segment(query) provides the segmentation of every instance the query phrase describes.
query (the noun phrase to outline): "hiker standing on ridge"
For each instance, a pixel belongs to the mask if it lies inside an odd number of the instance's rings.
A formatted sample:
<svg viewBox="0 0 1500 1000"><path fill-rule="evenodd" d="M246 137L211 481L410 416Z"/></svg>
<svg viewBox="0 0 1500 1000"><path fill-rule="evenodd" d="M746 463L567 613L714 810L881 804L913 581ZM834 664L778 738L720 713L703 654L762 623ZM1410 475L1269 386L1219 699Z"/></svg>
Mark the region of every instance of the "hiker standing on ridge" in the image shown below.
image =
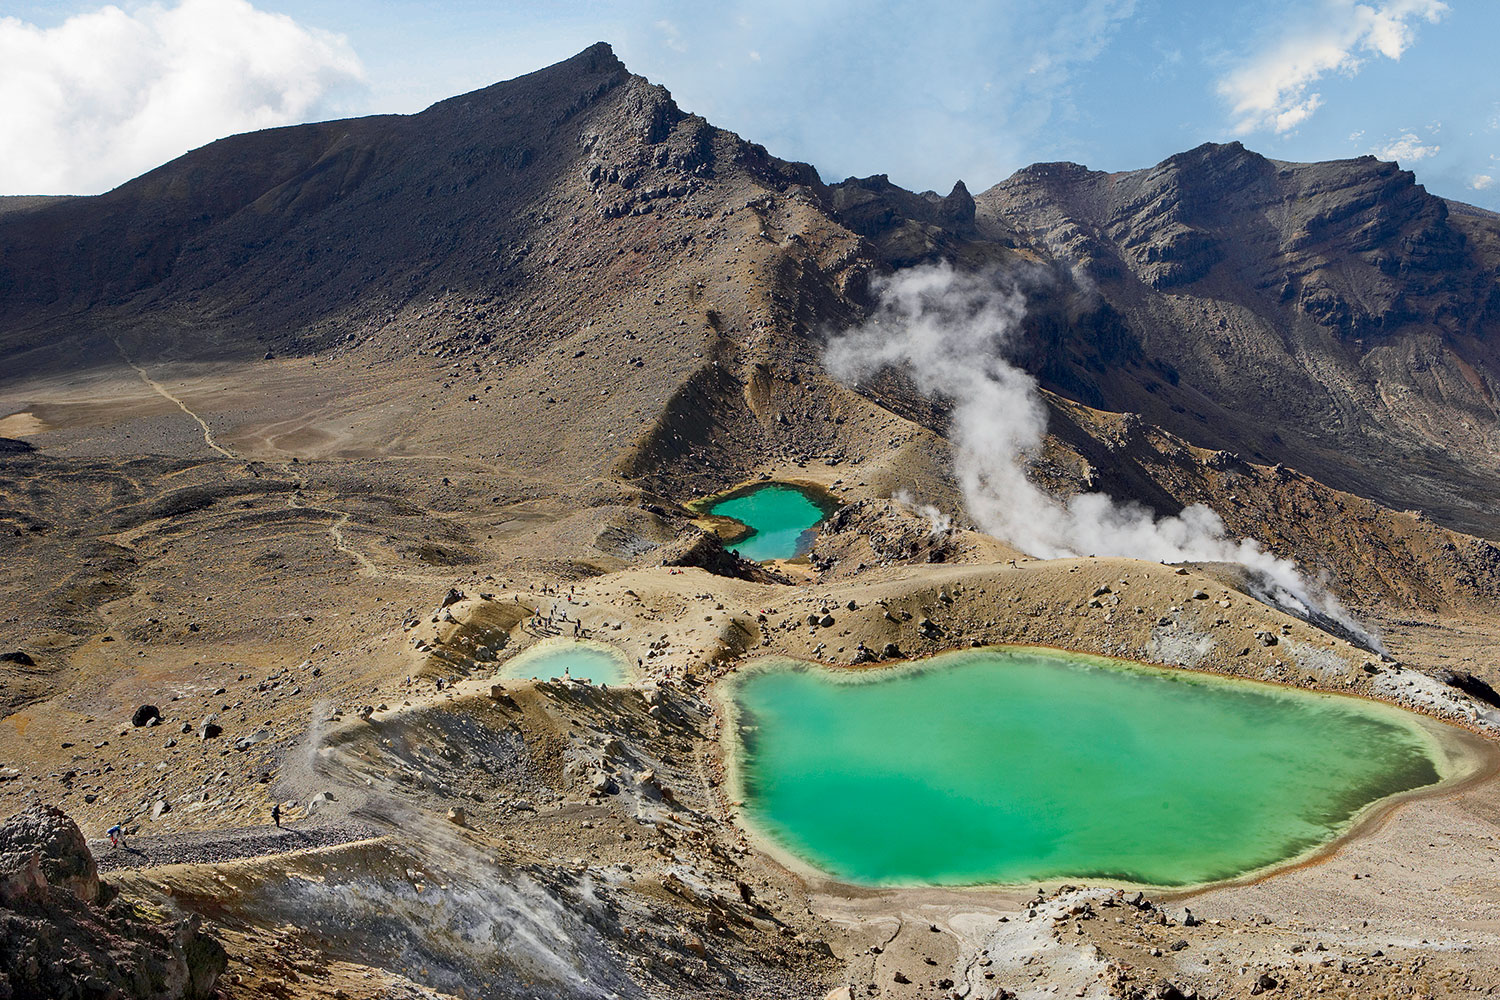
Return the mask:
<svg viewBox="0 0 1500 1000"><path fill-rule="evenodd" d="M281 828L281 812L279 803L274 803L271 809L271 817L276 827L279 829Z"/></svg>
<svg viewBox="0 0 1500 1000"><path fill-rule="evenodd" d="M123 824L118 823L107 830L107 834L112 848L117 849L123 846L124 840L124 836Z"/></svg>

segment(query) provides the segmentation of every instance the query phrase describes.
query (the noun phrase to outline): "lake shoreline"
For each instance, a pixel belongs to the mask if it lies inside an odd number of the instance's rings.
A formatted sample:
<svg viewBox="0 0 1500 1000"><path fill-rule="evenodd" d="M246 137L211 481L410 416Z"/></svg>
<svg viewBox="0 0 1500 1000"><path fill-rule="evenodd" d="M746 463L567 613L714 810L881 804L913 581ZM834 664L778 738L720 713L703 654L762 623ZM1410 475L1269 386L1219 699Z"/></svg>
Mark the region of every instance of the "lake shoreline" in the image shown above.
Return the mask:
<svg viewBox="0 0 1500 1000"><path fill-rule="evenodd" d="M1337 853L1349 842L1380 827L1399 807L1411 801L1458 793L1500 774L1500 747L1461 727L1378 699L1334 691L1309 690L1247 677L1166 666L1051 647L1009 643L954 650L896 663L847 668L781 655L769 655L747 660L714 685L714 696L727 726L722 748L727 798L735 805L733 818L756 845L814 889L840 895L895 892L1020 893L1027 887L1082 883L1093 886L1148 891L1165 898L1186 898L1215 889L1252 884L1282 873L1318 864ZM816 672L822 680L837 684L857 685L961 667L974 656L988 654L1056 654L1108 669L1285 698L1346 699L1420 734L1438 780L1428 784L1383 795L1365 804L1339 824L1337 833L1313 846L1230 877L1175 884L1075 875L1009 881L869 883L845 879L827 872L762 828L745 806L747 747L740 733L743 711L736 694L751 677L768 672Z"/></svg>

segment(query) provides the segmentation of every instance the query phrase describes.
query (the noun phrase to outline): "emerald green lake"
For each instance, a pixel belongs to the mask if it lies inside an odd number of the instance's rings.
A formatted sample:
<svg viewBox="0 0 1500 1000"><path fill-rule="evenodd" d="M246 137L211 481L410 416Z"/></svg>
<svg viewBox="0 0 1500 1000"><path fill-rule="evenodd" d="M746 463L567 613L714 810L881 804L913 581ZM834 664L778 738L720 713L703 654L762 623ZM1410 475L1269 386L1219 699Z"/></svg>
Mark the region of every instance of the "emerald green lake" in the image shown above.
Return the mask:
<svg viewBox="0 0 1500 1000"><path fill-rule="evenodd" d="M565 676L598 684L614 685L627 683L632 679L623 657L603 647L581 643L546 641L504 663L497 674L499 679L553 679Z"/></svg>
<svg viewBox="0 0 1500 1000"><path fill-rule="evenodd" d="M730 497L709 507L708 513L737 520L749 528L751 533L726 548L754 561L791 558L806 554L812 543L812 530L828 513L807 491L787 484L769 483Z"/></svg>
<svg viewBox="0 0 1500 1000"><path fill-rule="evenodd" d="M910 668L855 673L784 661L743 672L730 688L740 721L739 793L750 824L791 854L842 880L859 884L1009 884L1063 878L1091 878L1159 886L1184 886L1229 879L1297 857L1339 836L1365 807L1384 797L1437 783L1450 768L1442 748L1416 718L1386 705L1050 651L1006 647L942 655Z"/></svg>

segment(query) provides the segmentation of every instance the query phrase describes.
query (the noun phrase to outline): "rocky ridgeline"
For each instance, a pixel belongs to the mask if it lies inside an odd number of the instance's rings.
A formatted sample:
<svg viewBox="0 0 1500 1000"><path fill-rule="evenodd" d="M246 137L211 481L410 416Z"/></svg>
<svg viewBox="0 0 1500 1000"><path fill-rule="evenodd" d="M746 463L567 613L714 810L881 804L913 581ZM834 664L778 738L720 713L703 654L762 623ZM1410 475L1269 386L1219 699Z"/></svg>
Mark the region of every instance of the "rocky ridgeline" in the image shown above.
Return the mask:
<svg viewBox="0 0 1500 1000"><path fill-rule="evenodd" d="M147 919L143 910L100 881L95 861L78 826L62 811L52 806L36 805L0 824L0 1000L27 998L204 998L214 995L216 984L228 961L222 945L200 931L197 918L179 918L163 914L159 920Z"/></svg>

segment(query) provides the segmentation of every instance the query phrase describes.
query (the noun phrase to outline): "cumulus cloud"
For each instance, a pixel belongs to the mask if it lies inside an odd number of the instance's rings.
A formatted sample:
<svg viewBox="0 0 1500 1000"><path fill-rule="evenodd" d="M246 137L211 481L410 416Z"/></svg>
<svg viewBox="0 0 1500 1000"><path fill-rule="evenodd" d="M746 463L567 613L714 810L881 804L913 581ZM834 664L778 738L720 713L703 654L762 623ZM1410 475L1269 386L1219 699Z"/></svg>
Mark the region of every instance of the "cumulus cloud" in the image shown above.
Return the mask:
<svg viewBox="0 0 1500 1000"><path fill-rule="evenodd" d="M1414 41L1419 23L1439 21L1449 8L1442 0L1381 0L1364 4L1348 0L1325 0L1316 17L1296 21L1268 47L1252 55L1218 81L1216 90L1230 104L1236 133L1242 134L1266 130L1285 134L1300 125L1324 103L1322 95L1312 89L1318 81L1333 72L1352 76L1372 57L1398 60Z"/></svg>
<svg viewBox="0 0 1500 1000"><path fill-rule="evenodd" d="M1473 190L1480 191L1490 188L1494 182L1493 176L1484 174L1475 174L1470 181L1470 186Z"/></svg>
<svg viewBox="0 0 1500 1000"><path fill-rule="evenodd" d="M1081 493L1061 502L1034 484L1027 476L1028 461L1041 450L1048 416L1033 378L1005 358L1027 308L1024 288L1012 276L1001 273L961 274L942 264L903 271L876 285L880 305L870 321L829 341L824 360L833 376L853 385L889 367L904 371L925 395L947 399L954 468L970 516L984 530L1037 557L1120 556L1164 562L1226 562L1242 564L1264 597L1298 614L1324 616L1374 648L1379 643L1291 561L1274 556L1253 539L1231 537L1217 513L1202 504L1189 505L1176 516L1160 517L1140 505L1120 502L1103 493Z"/></svg>
<svg viewBox="0 0 1500 1000"><path fill-rule="evenodd" d="M1374 155L1383 160L1393 160L1408 164L1432 157L1441 151L1441 146L1424 144L1418 136L1411 132L1407 132L1371 150Z"/></svg>
<svg viewBox="0 0 1500 1000"><path fill-rule="evenodd" d="M125 10L113 5L77 15L52 28L41 28L12 17L0 18L0 141L7 152L0 160L0 193L98 193L191 149L228 134L302 121L325 112L334 94L363 80L362 64L344 37L306 27L287 16L259 10L246 0L181 0L174 6L151 4Z"/></svg>

